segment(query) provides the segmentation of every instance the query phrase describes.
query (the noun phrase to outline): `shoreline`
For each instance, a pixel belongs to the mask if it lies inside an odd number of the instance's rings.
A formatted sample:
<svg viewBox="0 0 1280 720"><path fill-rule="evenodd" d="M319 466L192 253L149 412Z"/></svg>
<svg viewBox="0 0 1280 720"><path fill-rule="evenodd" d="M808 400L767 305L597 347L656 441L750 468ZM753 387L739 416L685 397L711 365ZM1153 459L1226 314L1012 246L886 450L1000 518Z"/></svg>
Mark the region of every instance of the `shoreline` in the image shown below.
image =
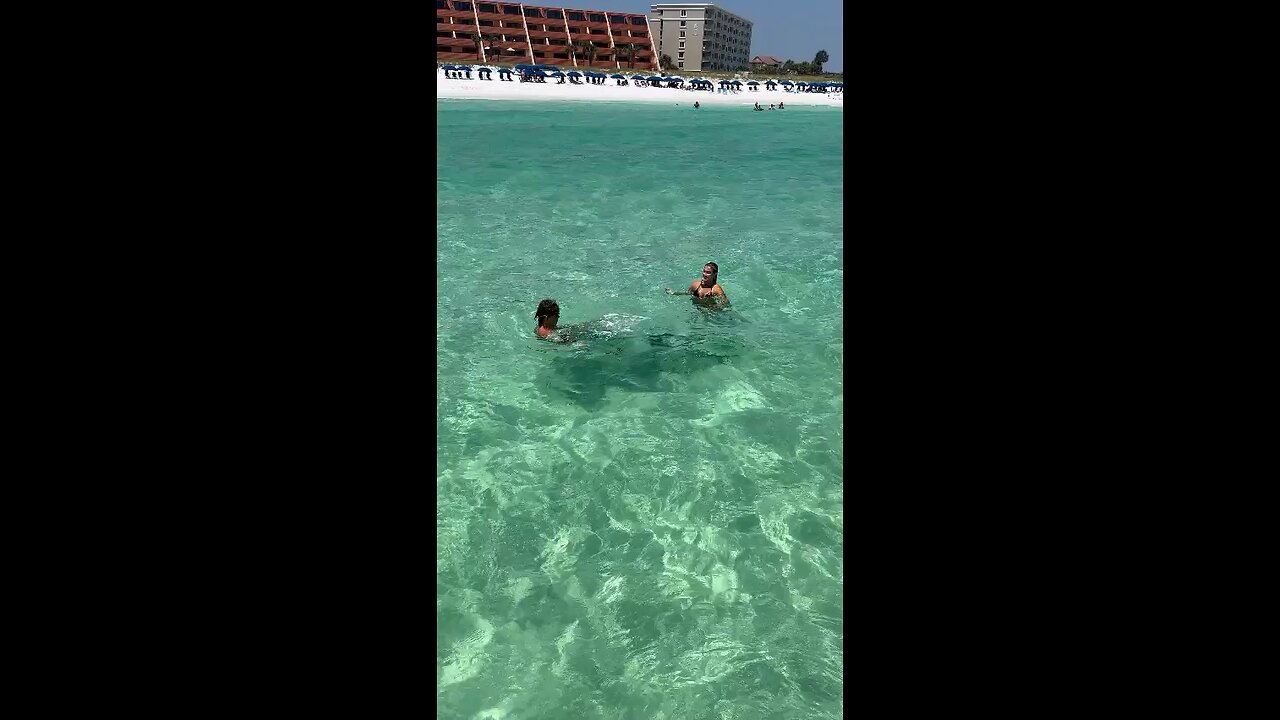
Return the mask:
<svg viewBox="0 0 1280 720"><path fill-rule="evenodd" d="M639 87L633 85L617 86L615 80L607 80L605 84L591 85L558 84L553 81L545 83L522 83L517 80L507 81L499 80L495 71L493 80L464 79L446 78L443 70L436 70L436 99L525 100L611 102L635 102L692 105L696 100L702 105L720 105L751 108L757 102L767 109L770 104L784 103L789 106L825 107L843 110L843 93L799 93L774 90L744 91L727 95L714 92L693 91L671 88Z"/></svg>

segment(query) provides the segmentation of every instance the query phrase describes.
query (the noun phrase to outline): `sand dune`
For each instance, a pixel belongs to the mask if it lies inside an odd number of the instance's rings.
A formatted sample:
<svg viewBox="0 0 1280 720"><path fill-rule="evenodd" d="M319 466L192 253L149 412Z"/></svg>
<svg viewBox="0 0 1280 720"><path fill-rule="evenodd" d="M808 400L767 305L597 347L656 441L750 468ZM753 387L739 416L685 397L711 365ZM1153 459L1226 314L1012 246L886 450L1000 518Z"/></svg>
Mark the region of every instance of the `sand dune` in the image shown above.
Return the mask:
<svg viewBox="0 0 1280 720"><path fill-rule="evenodd" d="M446 78L443 70L436 70L436 98L460 99L585 101L608 102L650 102L691 105L696 101L703 105L729 105L750 108L757 102L766 108L772 103L784 103L788 106L821 106L843 109L844 93L802 93L764 90L752 91L745 89L736 94L665 88L626 86L616 86L616 80L610 79L599 85L585 84L556 84L554 79L548 78L546 83L522 83L517 80L504 81L494 72L492 81L475 79L476 72L472 72L472 79Z"/></svg>

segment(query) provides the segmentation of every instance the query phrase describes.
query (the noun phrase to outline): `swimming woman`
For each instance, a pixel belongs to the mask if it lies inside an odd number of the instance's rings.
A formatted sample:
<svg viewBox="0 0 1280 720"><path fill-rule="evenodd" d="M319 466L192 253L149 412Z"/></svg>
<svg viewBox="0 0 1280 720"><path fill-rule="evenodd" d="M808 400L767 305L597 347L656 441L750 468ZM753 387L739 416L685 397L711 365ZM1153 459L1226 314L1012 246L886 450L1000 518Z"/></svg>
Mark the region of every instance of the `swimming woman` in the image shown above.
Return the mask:
<svg viewBox="0 0 1280 720"><path fill-rule="evenodd" d="M555 333L560 312L559 307L554 299L544 299L539 304L535 314L537 325L535 332L538 337L556 342L566 342L569 340Z"/></svg>
<svg viewBox="0 0 1280 720"><path fill-rule="evenodd" d="M702 306L717 307L728 306L729 301L722 288L718 283L718 265L714 262L708 262L704 266L701 278L693 280L686 291L673 291L669 288L664 288L667 295L693 295L693 304Z"/></svg>

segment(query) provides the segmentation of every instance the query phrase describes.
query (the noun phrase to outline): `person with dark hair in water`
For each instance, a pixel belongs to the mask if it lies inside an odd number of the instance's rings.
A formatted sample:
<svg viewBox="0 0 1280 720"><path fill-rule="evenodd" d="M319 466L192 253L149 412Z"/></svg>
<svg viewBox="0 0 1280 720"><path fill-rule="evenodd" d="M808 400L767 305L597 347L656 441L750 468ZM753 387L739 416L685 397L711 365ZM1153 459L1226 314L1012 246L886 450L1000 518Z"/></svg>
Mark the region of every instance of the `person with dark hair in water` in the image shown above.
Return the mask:
<svg viewBox="0 0 1280 720"><path fill-rule="evenodd" d="M558 305L554 299L545 299L540 302L535 314L537 321L536 333L539 338L556 340L557 338L551 337L556 329L560 313Z"/></svg>
<svg viewBox="0 0 1280 720"><path fill-rule="evenodd" d="M704 265L701 279L692 281L687 291L674 291L666 287L665 292L670 295L693 295L693 304L705 306L727 306L729 301L722 288L717 282L718 274L718 265L714 262L709 262Z"/></svg>

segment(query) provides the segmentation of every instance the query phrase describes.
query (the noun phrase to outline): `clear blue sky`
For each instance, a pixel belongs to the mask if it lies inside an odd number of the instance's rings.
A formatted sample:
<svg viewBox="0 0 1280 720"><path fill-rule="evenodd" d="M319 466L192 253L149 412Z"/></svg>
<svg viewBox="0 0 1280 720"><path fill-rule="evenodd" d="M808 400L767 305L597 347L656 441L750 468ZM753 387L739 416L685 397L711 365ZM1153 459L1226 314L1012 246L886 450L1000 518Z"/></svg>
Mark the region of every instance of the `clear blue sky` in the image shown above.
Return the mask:
<svg viewBox="0 0 1280 720"><path fill-rule="evenodd" d="M779 0L703 0L708 1L753 23L750 55L773 55L784 61L790 59L799 62L811 62L818 50L826 50L830 59L824 66L825 71L843 72L843 5L841 0L795 0L787 2ZM582 6L615 11L649 14L651 2L632 0L597 0ZM556 2L545 2L546 6L556 6ZM681 0L663 0L667 2L677 2Z"/></svg>

